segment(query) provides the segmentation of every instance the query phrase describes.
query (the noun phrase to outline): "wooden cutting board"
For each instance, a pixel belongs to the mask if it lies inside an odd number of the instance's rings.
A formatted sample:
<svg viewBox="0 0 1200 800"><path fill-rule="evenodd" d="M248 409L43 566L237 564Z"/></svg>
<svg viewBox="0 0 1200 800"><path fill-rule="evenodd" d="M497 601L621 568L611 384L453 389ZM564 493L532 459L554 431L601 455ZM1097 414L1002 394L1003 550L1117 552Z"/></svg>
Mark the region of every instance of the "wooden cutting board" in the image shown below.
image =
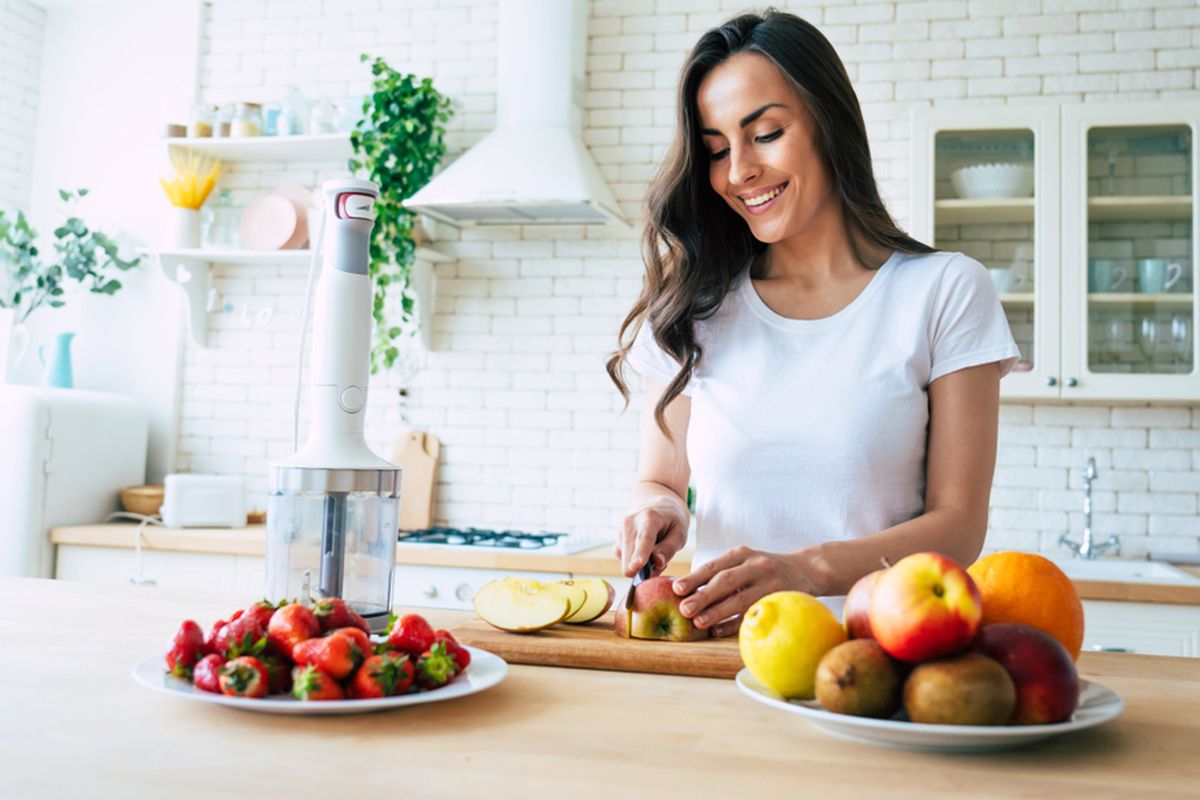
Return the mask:
<svg viewBox="0 0 1200 800"><path fill-rule="evenodd" d="M515 634L501 631L478 619L458 625L451 631L461 642L490 651L512 663L732 679L743 666L739 653L737 636L682 643L619 638L613 633L610 613L599 620L585 625L559 624L549 629L530 634Z"/></svg>
<svg viewBox="0 0 1200 800"><path fill-rule="evenodd" d="M392 461L402 467L399 529L410 530L429 528L433 523L438 464L440 455L440 441L434 436L421 430L413 429L396 441Z"/></svg>

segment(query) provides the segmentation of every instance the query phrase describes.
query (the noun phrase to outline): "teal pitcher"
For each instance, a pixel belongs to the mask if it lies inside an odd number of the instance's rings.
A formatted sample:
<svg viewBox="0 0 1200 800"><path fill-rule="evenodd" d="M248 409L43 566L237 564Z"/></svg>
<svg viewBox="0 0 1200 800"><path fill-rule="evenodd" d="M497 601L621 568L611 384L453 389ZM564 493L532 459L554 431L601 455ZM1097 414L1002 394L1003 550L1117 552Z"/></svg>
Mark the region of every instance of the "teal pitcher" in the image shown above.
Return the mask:
<svg viewBox="0 0 1200 800"><path fill-rule="evenodd" d="M73 376L71 356L71 343L75 335L71 332L64 332L56 335L53 345L53 352L48 365L46 354L47 344L40 345L38 349L39 359L43 366L47 366L45 385L60 388L73 388Z"/></svg>

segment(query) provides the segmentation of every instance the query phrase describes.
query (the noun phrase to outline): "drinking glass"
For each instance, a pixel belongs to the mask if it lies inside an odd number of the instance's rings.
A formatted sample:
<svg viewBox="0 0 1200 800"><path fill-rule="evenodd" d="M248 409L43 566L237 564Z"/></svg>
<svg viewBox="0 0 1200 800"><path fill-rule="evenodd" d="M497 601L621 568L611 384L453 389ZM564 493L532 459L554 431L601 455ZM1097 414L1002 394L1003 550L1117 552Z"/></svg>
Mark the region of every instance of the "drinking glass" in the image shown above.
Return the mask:
<svg viewBox="0 0 1200 800"><path fill-rule="evenodd" d="M1193 355L1192 330L1192 319L1190 314L1184 313L1173 315L1170 321L1170 334L1172 361L1177 367L1177 372L1190 372Z"/></svg>
<svg viewBox="0 0 1200 800"><path fill-rule="evenodd" d="M1134 327L1132 319L1113 316L1104 323L1104 346L1109 362L1115 364L1128 364L1132 359L1132 352L1134 336Z"/></svg>
<svg viewBox="0 0 1200 800"><path fill-rule="evenodd" d="M1140 350L1147 362L1147 371L1151 372L1155 371L1155 364L1159 357L1163 354L1165 339L1163 327L1157 319L1152 317L1143 317L1140 322L1138 344Z"/></svg>

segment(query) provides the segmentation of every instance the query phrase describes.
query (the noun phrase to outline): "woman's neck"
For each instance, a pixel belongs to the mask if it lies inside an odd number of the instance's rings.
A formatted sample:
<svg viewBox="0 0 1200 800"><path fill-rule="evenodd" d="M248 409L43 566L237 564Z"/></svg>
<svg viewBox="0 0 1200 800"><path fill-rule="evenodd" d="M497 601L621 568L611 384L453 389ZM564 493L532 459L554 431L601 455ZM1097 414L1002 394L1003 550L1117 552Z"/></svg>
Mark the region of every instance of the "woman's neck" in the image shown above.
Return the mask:
<svg viewBox="0 0 1200 800"><path fill-rule="evenodd" d="M803 288L813 288L852 278L869 269L860 262L853 246L838 203L833 200L803 230L786 239L768 245L755 271L754 278L769 280L783 280L797 284ZM890 249L872 246L858 235L859 248L871 269L880 267L891 254Z"/></svg>

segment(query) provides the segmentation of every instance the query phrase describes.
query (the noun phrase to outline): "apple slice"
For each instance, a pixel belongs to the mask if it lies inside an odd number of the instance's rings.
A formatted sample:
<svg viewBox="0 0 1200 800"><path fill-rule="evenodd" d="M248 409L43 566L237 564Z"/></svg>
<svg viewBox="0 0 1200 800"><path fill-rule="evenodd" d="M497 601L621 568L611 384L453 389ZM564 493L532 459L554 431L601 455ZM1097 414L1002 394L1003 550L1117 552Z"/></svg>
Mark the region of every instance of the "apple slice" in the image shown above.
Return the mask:
<svg viewBox="0 0 1200 800"><path fill-rule="evenodd" d="M614 587L605 580L598 578L583 578L565 582L580 586L586 590L587 596L587 601L564 620L566 623L579 624L590 622L598 618L608 611L612 605L615 594Z"/></svg>
<svg viewBox="0 0 1200 800"><path fill-rule="evenodd" d="M541 584L539 591L558 595L567 599L569 603L569 609L564 621L579 611L587 602L589 594L586 588L573 581L566 580Z"/></svg>
<svg viewBox="0 0 1200 800"><path fill-rule="evenodd" d="M499 578L490 582L479 589L474 596L473 605L478 615L487 623L501 630L516 633L530 633L547 628L565 619L570 609L570 603L566 596L559 593L539 591L534 587Z"/></svg>

